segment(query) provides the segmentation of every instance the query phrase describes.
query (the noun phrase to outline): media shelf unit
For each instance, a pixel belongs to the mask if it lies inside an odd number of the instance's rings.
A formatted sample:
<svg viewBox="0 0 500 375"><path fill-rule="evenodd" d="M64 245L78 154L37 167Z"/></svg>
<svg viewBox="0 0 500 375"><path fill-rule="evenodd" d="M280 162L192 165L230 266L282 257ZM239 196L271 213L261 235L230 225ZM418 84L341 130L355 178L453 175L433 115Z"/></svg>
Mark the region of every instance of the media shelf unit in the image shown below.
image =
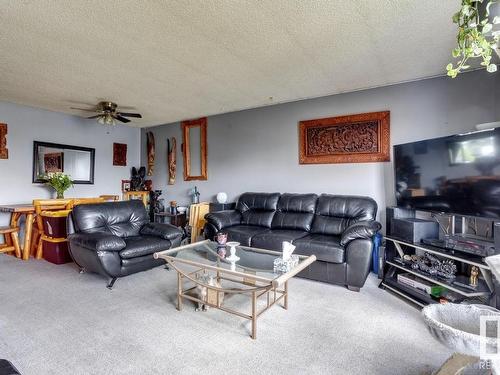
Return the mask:
<svg viewBox="0 0 500 375"><path fill-rule="evenodd" d="M433 303L439 302L431 296L410 287L397 282L397 273L410 273L422 279L441 286L462 296L466 299L479 299L485 303L494 304L495 300L495 289L490 267L484 262L482 258L475 256L469 256L464 253L419 243L409 243L393 237L385 237L385 240L393 244L396 251L397 255L388 258L385 263L383 279L380 284L380 287L390 291L404 298L421 307ZM478 278L478 286L474 289L457 285L453 282L458 282L467 285L469 284L469 276L459 275L451 282L414 269L403 263L398 262L398 258L403 259L404 255L412 255L418 252L427 252L442 258L446 258L454 260L458 267L460 263L472 266L478 266L481 278Z"/></svg>

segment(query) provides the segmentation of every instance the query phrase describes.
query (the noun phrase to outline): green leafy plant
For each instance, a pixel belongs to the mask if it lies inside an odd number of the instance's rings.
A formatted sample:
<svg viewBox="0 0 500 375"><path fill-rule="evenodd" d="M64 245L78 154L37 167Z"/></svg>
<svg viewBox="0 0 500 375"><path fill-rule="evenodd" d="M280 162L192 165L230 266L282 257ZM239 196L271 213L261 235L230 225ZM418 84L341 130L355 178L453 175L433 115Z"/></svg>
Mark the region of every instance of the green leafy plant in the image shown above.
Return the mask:
<svg viewBox="0 0 500 375"><path fill-rule="evenodd" d="M64 192L73 186L73 182L70 177L70 176L65 174L61 172L55 172L53 173L49 173L42 176L42 179L45 180L45 184L51 187L55 190L57 195L57 199L64 199Z"/></svg>
<svg viewBox="0 0 500 375"><path fill-rule="evenodd" d="M497 65L491 62L493 54L498 47L500 42L500 30L494 31L494 25L500 24L500 16L496 16L490 21L490 10L491 6L500 0L462 0L462 4L460 10L452 16L453 23L458 24L457 46L452 52L452 56L459 59L455 66L452 62L446 66L448 76L455 78L461 71L470 67L467 63L469 59L478 58L482 59L481 65L486 67L487 71L491 73L497 71ZM486 6L484 7L485 11L481 12L483 1Z"/></svg>

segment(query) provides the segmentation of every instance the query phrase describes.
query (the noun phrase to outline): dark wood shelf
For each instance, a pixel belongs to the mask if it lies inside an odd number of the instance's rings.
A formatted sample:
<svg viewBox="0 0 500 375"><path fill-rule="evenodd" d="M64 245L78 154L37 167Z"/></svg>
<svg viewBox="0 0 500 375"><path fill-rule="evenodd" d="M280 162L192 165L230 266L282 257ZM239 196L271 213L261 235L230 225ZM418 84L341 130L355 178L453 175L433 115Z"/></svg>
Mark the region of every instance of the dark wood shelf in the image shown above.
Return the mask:
<svg viewBox="0 0 500 375"><path fill-rule="evenodd" d="M452 282L445 281L419 271L405 265L400 264L392 260L386 263L390 265L415 275L423 279L436 284L444 287L459 294L469 298L474 297L489 296L491 293L487 285L483 280L479 279L477 288L474 290L457 285ZM460 282L464 284L468 284L468 277L461 275L457 275L454 281Z"/></svg>
<svg viewBox="0 0 500 375"><path fill-rule="evenodd" d="M381 285L401 296L422 307L429 304L434 304L439 302L431 296L423 292L421 292L398 282L396 277L388 277L382 281Z"/></svg>
<svg viewBox="0 0 500 375"><path fill-rule="evenodd" d="M450 249L438 247L421 243L409 243L394 237L385 237L386 240L390 241L406 246L421 250L444 257L468 264L476 266L483 269L490 270L490 268L484 261L480 256L468 255L465 253Z"/></svg>

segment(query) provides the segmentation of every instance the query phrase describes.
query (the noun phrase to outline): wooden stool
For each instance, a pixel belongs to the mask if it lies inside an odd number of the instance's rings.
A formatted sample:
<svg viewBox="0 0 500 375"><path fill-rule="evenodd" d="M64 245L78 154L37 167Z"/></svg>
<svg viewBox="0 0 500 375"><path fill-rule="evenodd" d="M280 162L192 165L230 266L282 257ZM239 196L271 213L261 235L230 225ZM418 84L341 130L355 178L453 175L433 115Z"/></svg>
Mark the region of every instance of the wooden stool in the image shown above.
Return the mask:
<svg viewBox="0 0 500 375"><path fill-rule="evenodd" d="M15 256L18 258L22 257L21 256L21 252L18 233L19 233L19 228L17 227L0 227L0 235L3 235L6 240L6 235L9 235L11 239L12 243L12 245L4 244L6 245L0 245L0 253L15 251Z"/></svg>

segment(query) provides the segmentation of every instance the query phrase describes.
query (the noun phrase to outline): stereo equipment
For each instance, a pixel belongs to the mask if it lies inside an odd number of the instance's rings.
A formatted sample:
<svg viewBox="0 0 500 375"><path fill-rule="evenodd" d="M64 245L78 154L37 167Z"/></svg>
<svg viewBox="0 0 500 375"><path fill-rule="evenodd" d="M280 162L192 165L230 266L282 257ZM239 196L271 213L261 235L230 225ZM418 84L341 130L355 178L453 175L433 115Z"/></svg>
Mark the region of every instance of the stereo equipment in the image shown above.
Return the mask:
<svg viewBox="0 0 500 375"><path fill-rule="evenodd" d="M495 248L500 249L500 247L495 247L495 244L492 239L466 234L454 234L445 236L443 240L433 239L423 239L422 242L428 245L440 247L469 254L485 257L497 254L498 253Z"/></svg>
<svg viewBox="0 0 500 375"><path fill-rule="evenodd" d="M422 239L431 238L439 238L439 226L437 222L433 220L426 220L414 218L394 218L391 222L391 236L410 243L419 243Z"/></svg>

